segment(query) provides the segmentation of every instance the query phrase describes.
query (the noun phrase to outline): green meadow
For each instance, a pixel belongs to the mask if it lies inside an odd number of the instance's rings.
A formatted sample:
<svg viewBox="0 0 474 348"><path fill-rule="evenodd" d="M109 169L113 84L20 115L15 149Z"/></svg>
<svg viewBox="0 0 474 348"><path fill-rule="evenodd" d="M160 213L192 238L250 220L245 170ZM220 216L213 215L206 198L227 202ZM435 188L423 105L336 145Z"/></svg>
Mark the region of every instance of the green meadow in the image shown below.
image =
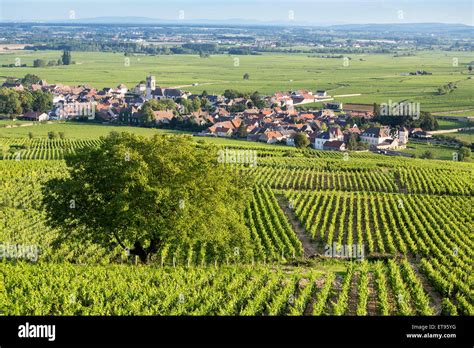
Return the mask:
<svg viewBox="0 0 474 348"><path fill-rule="evenodd" d="M414 155L419 158L427 151L431 152L433 156L433 159L440 160L449 160L447 161L453 160L453 153L458 151L453 147L434 144L419 143L409 142L406 149L401 151L410 154Z"/></svg>
<svg viewBox="0 0 474 348"><path fill-rule="evenodd" d="M0 65L14 63L16 58L20 58L22 64L29 64L26 68L0 68L0 81L9 76L21 77L28 73L33 73L45 79L50 83L60 83L72 85L87 84L97 88L116 86L120 83L124 83L129 87L133 87L151 73L156 76L158 85L165 87L179 87L194 92L205 90L211 93L220 93L229 88L250 92L257 90L265 94L302 88L314 90L327 89L331 95L362 94L358 96L336 98L344 102L376 103L395 102L406 100L420 103L421 110L443 112L456 111L474 115L474 74L469 75L466 66L474 57L471 52L417 52L417 56L405 57L395 57L391 55L372 54L348 55L351 59L346 67L341 59L307 57L307 54L267 54L255 56L244 56L216 55L204 59L196 55L140 56L126 57L120 53L72 52L75 65L39 68L32 68L33 59L57 60L62 53L58 51L16 51L0 55ZM455 82L458 87L452 92L445 95L437 95L437 88L450 82ZM406 76L402 75L417 70L426 70L433 74L425 76ZM249 80L242 79L245 72L251 76ZM458 65L453 67L453 59L457 59Z"/></svg>
<svg viewBox="0 0 474 348"><path fill-rule="evenodd" d="M469 127L474 126L474 124L470 122L465 122L459 121L455 119L438 119L439 130L447 130L452 129Z"/></svg>
<svg viewBox="0 0 474 348"><path fill-rule="evenodd" d="M35 123L30 126L26 126L11 128L0 128L0 138L20 138L27 137L31 132L35 138L45 138L48 136L48 132L63 132L66 138L75 139L96 139L102 136L106 136L111 132L130 132L138 135L149 136L160 133L180 133L176 131L124 126L114 126L90 123L68 122L54 122L49 124Z"/></svg>
<svg viewBox="0 0 474 348"><path fill-rule="evenodd" d="M459 139L459 140L471 143L474 143L474 131L470 130L472 131L465 131L452 134L455 138Z"/></svg>

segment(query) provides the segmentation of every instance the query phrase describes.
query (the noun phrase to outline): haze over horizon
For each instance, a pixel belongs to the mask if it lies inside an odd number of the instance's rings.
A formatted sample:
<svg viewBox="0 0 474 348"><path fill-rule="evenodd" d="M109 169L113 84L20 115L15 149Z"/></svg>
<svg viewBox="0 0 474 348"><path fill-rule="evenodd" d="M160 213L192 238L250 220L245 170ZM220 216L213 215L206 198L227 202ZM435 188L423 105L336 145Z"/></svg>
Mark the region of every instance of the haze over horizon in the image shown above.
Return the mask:
<svg viewBox="0 0 474 348"><path fill-rule="evenodd" d="M69 1L59 0L0 0L0 21L69 21L102 17L144 17L157 20L192 22L201 20L220 21L239 19L247 22L266 23L327 25L331 24L406 23L446 23L474 25L473 1L469 0L446 1L442 0L363 0L359 1L341 0L243 0L236 1L203 0L198 3L192 0L136 0L102 0L98 1L88 0L73 0Z"/></svg>

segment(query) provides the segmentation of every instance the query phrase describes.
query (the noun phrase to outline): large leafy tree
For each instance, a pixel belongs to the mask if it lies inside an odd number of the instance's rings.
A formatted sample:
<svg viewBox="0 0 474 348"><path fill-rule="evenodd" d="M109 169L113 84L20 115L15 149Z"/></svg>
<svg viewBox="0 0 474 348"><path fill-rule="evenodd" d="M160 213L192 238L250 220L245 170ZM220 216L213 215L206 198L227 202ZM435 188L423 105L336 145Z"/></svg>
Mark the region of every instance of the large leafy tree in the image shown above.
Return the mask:
<svg viewBox="0 0 474 348"><path fill-rule="evenodd" d="M72 62L71 51L68 49L64 49L63 52L61 59L63 65L70 65Z"/></svg>
<svg viewBox="0 0 474 348"><path fill-rule="evenodd" d="M18 92L8 88L0 88L0 114L4 114L9 115L12 117L19 115L22 111L22 107Z"/></svg>
<svg viewBox="0 0 474 348"><path fill-rule="evenodd" d="M166 98L164 99L159 100L153 99L148 101L143 105L148 106L153 110L156 111L171 110L175 111L176 109L176 103L171 99Z"/></svg>
<svg viewBox="0 0 474 348"><path fill-rule="evenodd" d="M471 156L471 152L470 148L463 146L459 148L459 160L462 161L467 161L469 160Z"/></svg>
<svg viewBox="0 0 474 348"><path fill-rule="evenodd" d="M427 112L421 112L420 121L420 127L424 130L430 131L435 130L437 130L439 127L436 117L432 116L431 113Z"/></svg>
<svg viewBox="0 0 474 348"><path fill-rule="evenodd" d="M355 134L351 134L348 141L348 150L352 150L351 151L357 150L357 136Z"/></svg>
<svg viewBox="0 0 474 348"><path fill-rule="evenodd" d="M53 107L53 97L51 93L47 91L46 91L37 90L32 92L32 96L33 100L32 105L34 111L42 112L46 112L52 109Z"/></svg>
<svg viewBox="0 0 474 348"><path fill-rule="evenodd" d="M77 154L66 159L69 170L69 177L52 179L44 187L44 204L48 218L48 224L60 231L60 239L72 239L77 242L91 241L110 249L121 246L145 263L166 243L180 243L199 242L211 245L222 253L231 254L238 248L240 256L249 257L251 253L248 230L243 222L241 212L249 195L247 185L249 180L227 165L218 162L217 150L209 145L197 144L185 136L156 136L152 138L141 137L127 133L111 133L98 148L85 149Z"/></svg>
<svg viewBox="0 0 474 348"><path fill-rule="evenodd" d="M193 110L193 104L191 100L182 98L182 99L179 100L179 104L181 104L184 108L185 109L181 112L184 114L188 114L195 110Z"/></svg>
<svg viewBox="0 0 474 348"><path fill-rule="evenodd" d="M197 97L193 99L192 104L193 111L197 112L198 111L200 110L201 106L201 99L200 101L199 97Z"/></svg>
<svg viewBox="0 0 474 348"><path fill-rule="evenodd" d="M307 148L305 147L309 146L310 142L306 134L301 132L299 133L297 133L294 138L296 148Z"/></svg>
<svg viewBox="0 0 474 348"><path fill-rule="evenodd" d="M33 107L34 100L33 96L30 91L26 90L19 92L19 98L23 112L31 111Z"/></svg>
<svg viewBox="0 0 474 348"><path fill-rule="evenodd" d="M251 99L254 106L255 107L260 109L265 107L265 103L262 97L258 91L256 91L250 95L250 99Z"/></svg>
<svg viewBox="0 0 474 348"><path fill-rule="evenodd" d="M155 117L152 107L147 104L145 104L142 109L141 112L141 123L145 125L150 125L154 123Z"/></svg>
<svg viewBox="0 0 474 348"><path fill-rule="evenodd" d="M30 88L32 84L38 84L41 80L42 79L38 76L33 74L26 74L21 80L22 85L28 88Z"/></svg>

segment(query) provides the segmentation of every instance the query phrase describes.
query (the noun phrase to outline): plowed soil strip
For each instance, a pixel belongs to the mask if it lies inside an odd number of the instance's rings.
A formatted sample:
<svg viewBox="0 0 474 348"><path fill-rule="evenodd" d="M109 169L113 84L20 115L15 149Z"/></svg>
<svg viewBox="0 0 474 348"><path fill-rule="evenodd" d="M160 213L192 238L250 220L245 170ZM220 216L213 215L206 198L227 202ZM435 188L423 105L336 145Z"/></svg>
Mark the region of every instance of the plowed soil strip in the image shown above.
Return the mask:
<svg viewBox="0 0 474 348"><path fill-rule="evenodd" d="M283 211L289 220L291 225L297 236L301 242L304 250L304 257L310 257L318 254L315 244L311 240L307 233L301 225L293 210L289 208L289 203L286 198L281 195L276 195L280 207Z"/></svg>
<svg viewBox="0 0 474 348"><path fill-rule="evenodd" d="M376 291L374 281L374 274L371 272L368 273L369 283L369 294L367 306L367 314L370 316L376 316L377 314L377 302Z"/></svg>

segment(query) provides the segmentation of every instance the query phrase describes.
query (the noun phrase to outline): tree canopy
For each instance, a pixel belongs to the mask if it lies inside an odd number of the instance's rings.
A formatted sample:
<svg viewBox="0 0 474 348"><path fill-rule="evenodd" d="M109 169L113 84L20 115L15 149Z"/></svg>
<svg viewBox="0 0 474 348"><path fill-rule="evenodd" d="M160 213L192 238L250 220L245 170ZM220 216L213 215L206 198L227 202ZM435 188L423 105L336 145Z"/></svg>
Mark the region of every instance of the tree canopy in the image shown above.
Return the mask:
<svg viewBox="0 0 474 348"><path fill-rule="evenodd" d="M55 178L46 183L43 189L43 199L49 225L60 230L59 240L72 239L78 242L92 241L111 250L119 246L136 255L145 263L166 244L177 244L193 242L208 243L221 253L230 253L238 247L240 256L249 257L251 253L248 230L243 222L242 211L249 196L248 179L226 163L218 163L217 148L211 145L197 144L186 136L157 136L147 138L128 133L113 133L104 139L99 148L87 148L66 159L69 175L64 178Z"/></svg>
<svg viewBox="0 0 474 348"><path fill-rule="evenodd" d="M63 65L68 65L72 64L72 60L71 51L68 49L64 49L63 52L61 59Z"/></svg>
<svg viewBox="0 0 474 348"><path fill-rule="evenodd" d="M299 133L297 133L294 138L296 148L305 148L309 146L310 142L306 134L301 132Z"/></svg>
<svg viewBox="0 0 474 348"><path fill-rule="evenodd" d="M151 99L144 104L150 106L152 110L156 111L171 110L175 111L176 110L176 106L175 102L171 99L166 98L161 100Z"/></svg>
<svg viewBox="0 0 474 348"><path fill-rule="evenodd" d="M10 115L17 115L22 113L22 107L18 92L8 88L0 88L0 113Z"/></svg>
<svg viewBox="0 0 474 348"><path fill-rule="evenodd" d="M28 88L31 87L32 84L38 84L41 80L42 79L38 76L33 74L26 74L21 80L22 85Z"/></svg>
<svg viewBox="0 0 474 348"><path fill-rule="evenodd" d="M462 146L459 150L459 160L462 161L467 161L470 159L471 155L471 151L468 147Z"/></svg>
<svg viewBox="0 0 474 348"><path fill-rule="evenodd" d="M402 127L413 128L420 127L424 130L430 131L439 129L439 126L437 120L430 112L421 111L419 117L407 116L385 116L377 115L373 120L374 122L378 122L384 125L388 125L392 127Z"/></svg>
<svg viewBox="0 0 474 348"><path fill-rule="evenodd" d="M50 92L38 90L33 92L27 90L21 91L16 91L3 86L0 90L0 114L5 114L15 116L30 111L46 112L52 109L53 105L53 97Z"/></svg>

